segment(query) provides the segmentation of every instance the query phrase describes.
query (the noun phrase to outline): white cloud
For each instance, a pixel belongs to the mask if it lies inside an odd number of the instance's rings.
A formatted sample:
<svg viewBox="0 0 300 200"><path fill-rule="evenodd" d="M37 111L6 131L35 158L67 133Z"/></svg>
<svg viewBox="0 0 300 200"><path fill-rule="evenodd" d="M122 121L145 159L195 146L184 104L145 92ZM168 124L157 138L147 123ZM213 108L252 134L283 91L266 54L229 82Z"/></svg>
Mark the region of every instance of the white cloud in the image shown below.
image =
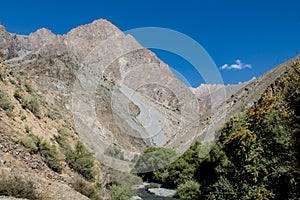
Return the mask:
<svg viewBox="0 0 300 200"><path fill-rule="evenodd" d="M228 65L230 64L225 64L219 68L222 70L228 70L232 69L241 70L246 68L250 68L253 67L249 64L245 64L240 61L242 60L236 60L234 64Z"/></svg>

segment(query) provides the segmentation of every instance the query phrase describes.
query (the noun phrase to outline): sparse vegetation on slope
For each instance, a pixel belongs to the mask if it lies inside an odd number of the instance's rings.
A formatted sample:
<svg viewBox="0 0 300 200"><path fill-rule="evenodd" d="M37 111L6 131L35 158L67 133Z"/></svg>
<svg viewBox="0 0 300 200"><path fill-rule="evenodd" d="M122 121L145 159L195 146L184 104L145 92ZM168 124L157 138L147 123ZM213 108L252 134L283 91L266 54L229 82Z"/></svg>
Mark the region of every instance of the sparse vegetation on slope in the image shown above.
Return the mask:
<svg viewBox="0 0 300 200"><path fill-rule="evenodd" d="M0 58L1 79L0 82L1 87L0 92L0 137L0 159L1 173L13 169L16 176L1 176L0 185L0 195L35 199L35 188L42 191L46 199L50 196L59 199L64 195L68 195L77 199L84 199L84 195L92 199L100 199L96 182L100 180L94 179L95 175L99 176L100 168L94 169L95 159L82 144L72 128L71 124L67 118L56 110L43 100L43 97L39 96L34 85L28 81L24 81L21 77L16 78L14 73L10 71L7 64ZM65 191L52 191L59 185L68 190L67 194L61 194ZM70 175L75 177L80 176L76 174L82 174L83 178L71 180ZM65 127L59 129L56 131L55 127ZM47 187L53 188L51 190L45 189ZM67 184L71 182L71 187ZM79 191L82 195L74 191ZM17 185L16 181L20 182ZM36 186L32 187L33 183ZM44 181L46 176L46 182Z"/></svg>

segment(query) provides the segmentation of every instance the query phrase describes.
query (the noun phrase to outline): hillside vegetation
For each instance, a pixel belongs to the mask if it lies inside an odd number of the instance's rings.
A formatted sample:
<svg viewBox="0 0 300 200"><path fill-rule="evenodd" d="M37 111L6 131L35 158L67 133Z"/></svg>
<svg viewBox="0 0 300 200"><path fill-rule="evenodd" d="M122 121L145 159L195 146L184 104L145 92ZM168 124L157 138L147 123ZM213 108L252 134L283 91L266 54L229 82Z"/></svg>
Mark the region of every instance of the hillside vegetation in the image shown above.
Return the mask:
<svg viewBox="0 0 300 200"><path fill-rule="evenodd" d="M141 175L149 181L157 181L163 183L165 187L177 188L177 195L183 199L296 199L300 198L300 172L299 157L300 111L300 64L296 62L287 70L287 72L272 84L260 99L260 100L253 105L245 108L243 112L229 120L218 134L219 140L207 156L200 157L200 150L207 147L199 142L197 142L177 160L165 168L161 170Z"/></svg>
<svg viewBox="0 0 300 200"><path fill-rule="evenodd" d="M36 90L36 86L28 80L25 80L13 73L0 54L0 152L0 195L19 197L33 199L66 198L85 199L87 198L74 191L77 190L85 195L96 199L100 199L96 186L96 182L99 181L101 171L93 156L89 151L82 143L76 134L72 127L72 122L62 116L64 114L56 110L46 103ZM81 189L86 188L89 186L94 192L89 194ZM79 178L81 181L81 188L75 187ZM69 187L70 184L73 188Z"/></svg>

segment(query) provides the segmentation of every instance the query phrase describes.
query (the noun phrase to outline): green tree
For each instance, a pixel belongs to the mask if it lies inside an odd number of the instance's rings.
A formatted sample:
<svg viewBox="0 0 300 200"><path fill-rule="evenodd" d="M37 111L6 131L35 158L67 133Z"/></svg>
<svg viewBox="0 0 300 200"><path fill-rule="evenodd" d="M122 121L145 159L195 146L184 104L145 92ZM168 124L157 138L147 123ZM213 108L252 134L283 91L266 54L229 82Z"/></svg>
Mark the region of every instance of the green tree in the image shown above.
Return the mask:
<svg viewBox="0 0 300 200"><path fill-rule="evenodd" d="M158 147L151 147L147 149L137 158L136 164L135 162L135 169L144 179L149 180L153 180L153 175L152 171L155 170L162 169L175 160L177 155L175 151L171 149L169 149Z"/></svg>

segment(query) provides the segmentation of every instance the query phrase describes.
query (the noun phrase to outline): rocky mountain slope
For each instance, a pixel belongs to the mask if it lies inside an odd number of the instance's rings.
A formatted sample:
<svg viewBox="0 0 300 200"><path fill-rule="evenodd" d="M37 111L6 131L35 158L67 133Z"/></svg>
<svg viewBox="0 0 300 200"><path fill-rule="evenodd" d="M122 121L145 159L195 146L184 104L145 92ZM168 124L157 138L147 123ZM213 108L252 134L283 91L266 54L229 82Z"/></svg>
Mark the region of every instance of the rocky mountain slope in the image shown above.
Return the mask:
<svg viewBox="0 0 300 200"><path fill-rule="evenodd" d="M179 152L186 150L193 141L198 138L204 141L213 141L217 131L223 123L245 106L257 100L267 87L286 71L286 65L281 65L261 77L239 85L223 86L204 86L192 91L174 76L167 65L157 58L155 54L144 48L131 36L125 34L109 22L101 19L74 29L64 35L55 35L49 30L43 28L27 36L8 33L4 27L0 25L0 49L13 71L21 76L34 81L38 86L39 94L45 97L45 101L53 108L60 111L70 122L86 145L90 148L103 163L110 166L115 160L109 156L105 155L105 151L112 146L120 149L125 157L115 168L130 171L128 163L137 154L147 147L152 146L161 146L173 148Z"/></svg>
<svg viewBox="0 0 300 200"><path fill-rule="evenodd" d="M70 125L67 118L62 117L59 112L46 103L38 93L36 85L13 74L13 73L0 55L0 169L0 194L6 194L5 187L5 177L10 177L8 184L13 184L7 189L11 195L21 196L27 193L27 198L38 199L89 199L73 189L71 186L77 175L67 165L63 160L64 155L58 151L58 144L55 138L60 135L59 131L63 128L70 133L70 144L79 139ZM39 143L35 143L34 138L38 139ZM20 189L13 191L14 187ZM36 194L35 197L32 193Z"/></svg>
<svg viewBox="0 0 300 200"><path fill-rule="evenodd" d="M113 144L123 149L126 155L132 157L147 146L165 146L179 132L189 132L191 123L197 120L202 112L199 108L198 100L190 90L174 76L168 66L157 58L155 54L139 45L132 36L126 35L106 20L97 20L92 23L75 28L65 35L56 35L44 28L26 36L8 33L2 25L0 29L0 50L14 71L22 76L33 80L38 84L40 92L44 95L46 100L51 106L64 111L66 116L74 118L74 125L85 142L90 147L101 155L106 148Z"/></svg>
<svg viewBox="0 0 300 200"><path fill-rule="evenodd" d="M223 85L221 84L201 84L199 87L195 88L190 88L191 90L200 101L206 103L205 108L207 109L211 109L214 107L220 106L223 102L224 103L237 92L244 87L250 82L256 78L253 78L253 79L249 81L236 84Z"/></svg>

